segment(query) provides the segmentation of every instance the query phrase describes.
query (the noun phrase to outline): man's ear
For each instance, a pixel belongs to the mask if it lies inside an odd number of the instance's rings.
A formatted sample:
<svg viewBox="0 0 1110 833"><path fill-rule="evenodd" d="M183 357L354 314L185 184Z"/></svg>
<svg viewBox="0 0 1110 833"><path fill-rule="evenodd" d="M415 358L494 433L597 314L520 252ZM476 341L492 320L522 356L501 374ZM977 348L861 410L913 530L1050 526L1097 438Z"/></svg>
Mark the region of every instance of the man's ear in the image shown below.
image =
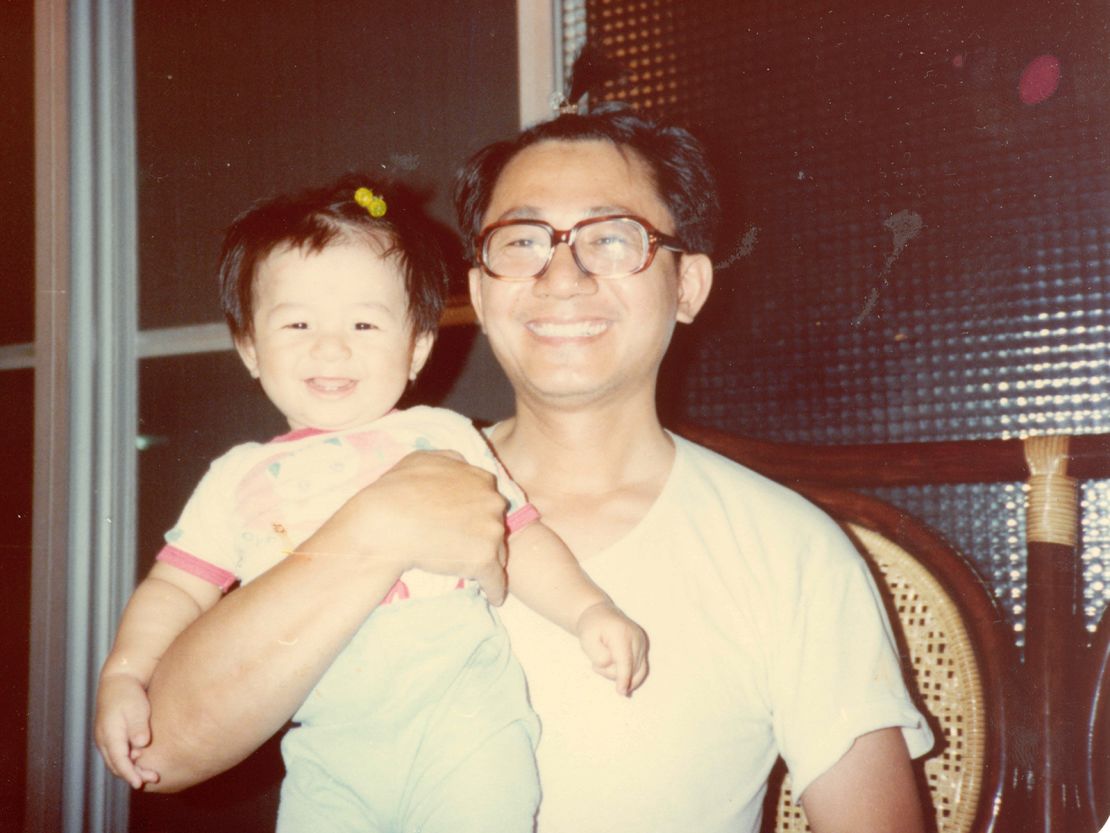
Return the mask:
<svg viewBox="0 0 1110 833"><path fill-rule="evenodd" d="M472 267L468 273L468 278L469 292L471 304L478 322L482 331L485 331L484 321L481 298L481 281L482 273L480 267Z"/></svg>
<svg viewBox="0 0 1110 833"><path fill-rule="evenodd" d="M695 318L707 299L713 283L713 268L711 259L706 254L682 254L679 266L679 281L676 320L681 323L691 323Z"/></svg>
<svg viewBox="0 0 1110 833"><path fill-rule="evenodd" d="M429 332L425 332L415 336L413 346L413 351L410 366L409 381L415 381L418 375L426 363L435 340L435 333Z"/></svg>
<svg viewBox="0 0 1110 833"><path fill-rule="evenodd" d="M259 373L256 349L252 337L244 335L234 338L235 347L241 359L248 370L252 378L259 378Z"/></svg>

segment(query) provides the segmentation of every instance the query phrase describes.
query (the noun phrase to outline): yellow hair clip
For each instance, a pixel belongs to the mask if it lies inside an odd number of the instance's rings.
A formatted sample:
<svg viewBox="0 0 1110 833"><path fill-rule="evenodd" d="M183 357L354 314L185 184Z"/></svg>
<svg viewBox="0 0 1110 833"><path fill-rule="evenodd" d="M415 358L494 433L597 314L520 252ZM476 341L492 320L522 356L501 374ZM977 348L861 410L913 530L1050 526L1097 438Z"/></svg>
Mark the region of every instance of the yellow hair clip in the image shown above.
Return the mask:
<svg viewBox="0 0 1110 833"><path fill-rule="evenodd" d="M374 194L372 190L366 187L360 187L355 191L354 198L355 202L366 209L371 217L376 218L382 217L386 214L387 208L385 200L380 196Z"/></svg>

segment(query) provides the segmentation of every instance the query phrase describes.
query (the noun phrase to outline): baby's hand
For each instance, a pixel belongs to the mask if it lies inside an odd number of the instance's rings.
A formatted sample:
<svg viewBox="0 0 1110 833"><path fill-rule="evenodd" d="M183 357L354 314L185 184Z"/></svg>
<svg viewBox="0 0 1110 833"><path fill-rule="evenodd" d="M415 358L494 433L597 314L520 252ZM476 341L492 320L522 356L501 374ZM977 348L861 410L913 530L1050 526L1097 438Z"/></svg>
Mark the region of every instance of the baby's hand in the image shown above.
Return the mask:
<svg viewBox="0 0 1110 833"><path fill-rule="evenodd" d="M595 671L608 679L615 681L618 694L627 696L642 684L648 672L648 638L642 628L626 616L611 602L605 601L587 608L580 616L576 628L581 646L593 665Z"/></svg>
<svg viewBox="0 0 1110 833"><path fill-rule="evenodd" d="M139 766L135 760L142 749L150 744L150 707L146 692L139 680L127 674L110 674L101 677L98 693L95 726L95 741L108 769L136 789L141 789L145 783L159 781L158 773Z"/></svg>

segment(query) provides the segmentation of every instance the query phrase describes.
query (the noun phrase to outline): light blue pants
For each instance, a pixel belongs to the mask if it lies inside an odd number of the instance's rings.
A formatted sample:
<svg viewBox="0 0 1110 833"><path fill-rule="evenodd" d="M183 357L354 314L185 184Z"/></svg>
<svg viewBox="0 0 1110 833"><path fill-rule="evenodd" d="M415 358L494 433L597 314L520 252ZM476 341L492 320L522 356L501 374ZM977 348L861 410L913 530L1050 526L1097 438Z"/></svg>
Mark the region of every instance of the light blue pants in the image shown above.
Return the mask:
<svg viewBox="0 0 1110 833"><path fill-rule="evenodd" d="M466 589L440 596L397 601L376 611L337 659L294 718L301 724L288 732L281 744L287 772L283 785L277 829L279 833L524 833L531 831L540 799L534 752L539 733L538 720L528 704L523 673L509 649L507 635L478 591Z"/></svg>

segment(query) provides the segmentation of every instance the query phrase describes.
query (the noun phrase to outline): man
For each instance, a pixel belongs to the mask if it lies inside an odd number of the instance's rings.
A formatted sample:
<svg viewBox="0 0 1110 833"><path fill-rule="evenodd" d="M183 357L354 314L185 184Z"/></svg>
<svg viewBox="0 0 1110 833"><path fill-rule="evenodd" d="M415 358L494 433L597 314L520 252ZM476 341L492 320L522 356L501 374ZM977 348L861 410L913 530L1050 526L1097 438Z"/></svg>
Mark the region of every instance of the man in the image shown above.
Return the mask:
<svg viewBox="0 0 1110 833"><path fill-rule="evenodd" d="M906 695L882 609L862 561L833 523L793 493L664 431L655 409L656 377L675 324L694 321L713 284L710 248L716 202L702 149L685 131L657 126L623 110L565 115L479 153L465 168L456 197L463 231L476 245L469 286L476 314L516 393L516 414L489 432L501 460L591 575L650 634L652 672L641 690L623 702L595 684L565 638L510 601L503 613L543 725L539 762L544 795L538 822L540 833L600 831L744 831L757 829L767 774L777 754L784 755L815 831L920 831L923 822L909 757L927 752L933 739ZM177 788L225 768L278 729L404 566L478 576L495 600L504 592L489 485L456 460L411 457L360 495L282 565L222 602L167 654L151 687L155 741L142 760Z"/></svg>

